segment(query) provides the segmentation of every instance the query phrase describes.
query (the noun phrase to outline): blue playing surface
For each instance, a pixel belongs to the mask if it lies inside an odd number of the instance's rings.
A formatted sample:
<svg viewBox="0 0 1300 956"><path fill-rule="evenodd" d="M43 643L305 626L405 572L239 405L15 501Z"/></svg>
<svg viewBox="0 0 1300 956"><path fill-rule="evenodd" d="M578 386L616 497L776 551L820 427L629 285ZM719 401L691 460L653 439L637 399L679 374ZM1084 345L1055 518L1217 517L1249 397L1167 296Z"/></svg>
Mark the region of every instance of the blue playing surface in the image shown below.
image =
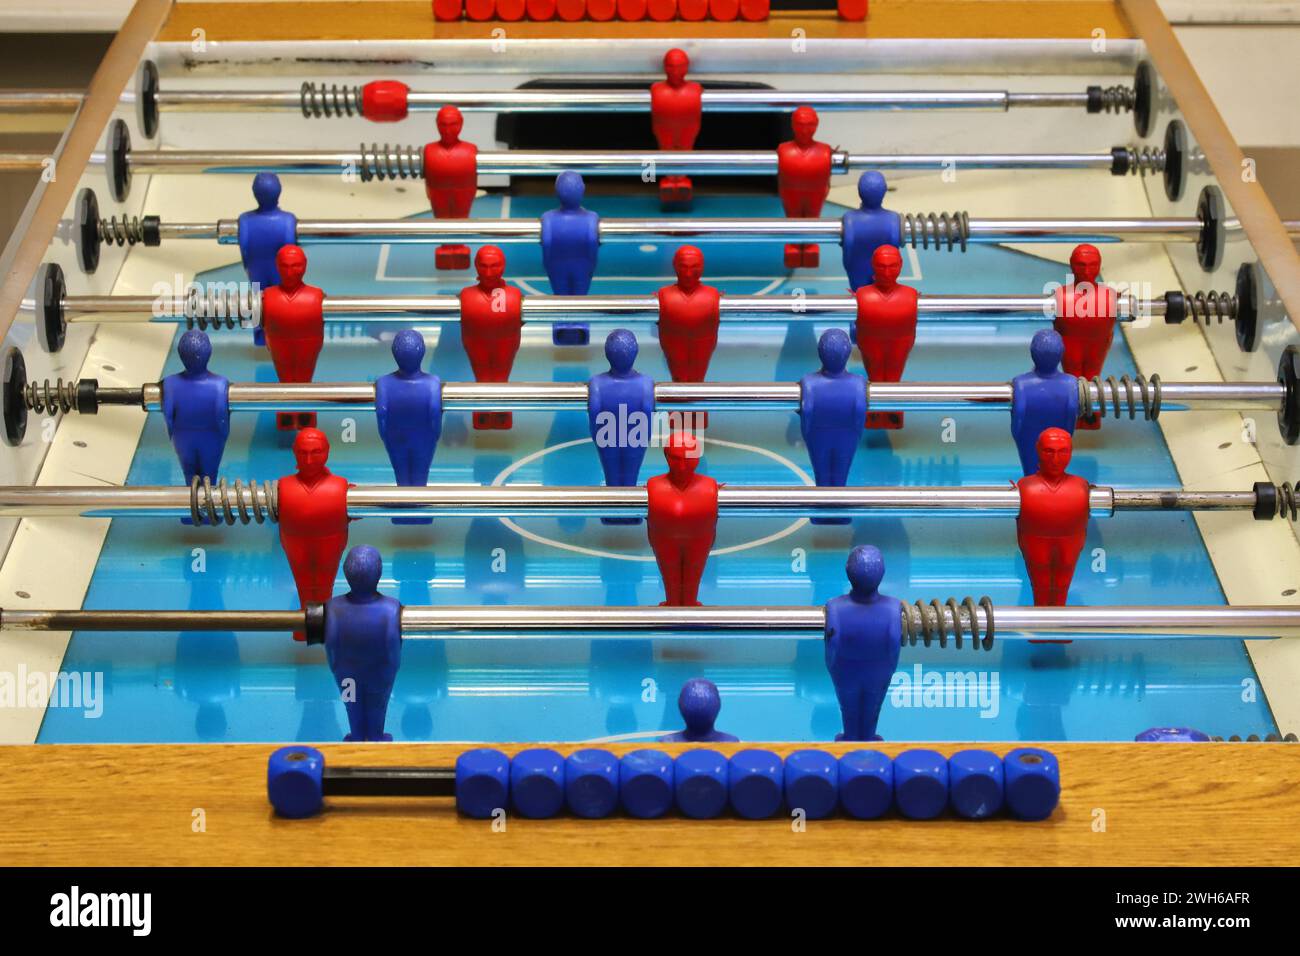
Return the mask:
<svg viewBox="0 0 1300 956"><path fill-rule="evenodd" d="M515 741L651 737L677 728L676 694L686 678L703 675L718 683L725 702L718 726L747 740L829 740L841 728L818 639L577 640L559 635L527 640L407 641L387 725L397 739ZM1127 740L1151 725L1187 725L1212 733L1266 733L1276 729L1238 640L1104 640L1040 646L1008 639L991 652L906 648L879 726L886 739L1035 740ZM38 739L45 742L330 741L342 739L347 723L322 651L277 634L80 634L74 635L63 669L105 674L103 714L88 720L82 710L50 708ZM859 518L851 526L813 527L799 520L723 517L700 597L709 604L810 604L842 592L844 555L856 543L876 543L889 562L885 590L907 600L989 595L1000 605L1032 603L1011 518ZM593 519L473 519L402 528L373 518L352 525L351 544L375 544L386 559L384 589L406 604L656 604L663 594L642 527L608 527ZM271 525L195 529L171 519L114 520L85 602L87 608L263 609L295 607L292 578ZM1069 600L1079 604L1222 604L1223 596L1192 517L1172 514L1129 514L1094 521ZM865 485L998 485L1018 475L1005 412L908 414L905 431L868 434L855 462L850 483ZM582 409L557 413L516 413L513 432L474 432L467 413L447 413L431 482L594 484L601 480ZM801 483L811 474L793 413L713 412L702 470L731 485ZM1027 341L1039 323L936 323L923 323L906 375L916 381L1004 381L1028 367ZM310 280L339 295L451 293L469 281L464 273L435 275L431 246L338 245L309 247ZM1061 267L1007 249L975 246L965 254L921 252L902 277L929 294L1034 294L1063 277ZM725 325L709 376L718 381L792 381L817 367L815 341L824 324ZM707 278L731 293L844 293L838 246L823 246L821 268L787 273L780 244L703 243ZM1179 480L1156 425L1123 420L1077 436L1073 470L1097 483L1128 487L1176 486ZM372 380L392 367L387 343L396 325L330 325L317 381ZM263 480L290 472L293 458L269 413L235 413L222 475ZM393 483L371 413L322 414L334 471L358 483ZM606 245L592 293L649 293L670 279L672 244ZM511 377L519 381L583 380L604 368L599 325L590 348L559 348L527 336ZM235 381L274 381L270 364L245 331L215 333L212 367ZM152 415L127 479L131 485L179 484L183 480L158 415ZM431 350L431 367L448 382L472 379L456 328L450 325ZM699 216L780 216L775 197L698 198ZM507 245L508 275L530 292L549 292L536 245ZM609 216L656 216L658 204L648 197L596 197L588 204ZM641 371L668 379L651 324L627 323L642 340ZM536 216L550 202L511 196L509 216ZM1134 373L1132 358L1118 335L1108 371ZM500 216L502 199L494 194L475 203L475 216ZM229 267L202 278L239 281L243 270ZM642 478L663 467L653 449Z"/></svg>

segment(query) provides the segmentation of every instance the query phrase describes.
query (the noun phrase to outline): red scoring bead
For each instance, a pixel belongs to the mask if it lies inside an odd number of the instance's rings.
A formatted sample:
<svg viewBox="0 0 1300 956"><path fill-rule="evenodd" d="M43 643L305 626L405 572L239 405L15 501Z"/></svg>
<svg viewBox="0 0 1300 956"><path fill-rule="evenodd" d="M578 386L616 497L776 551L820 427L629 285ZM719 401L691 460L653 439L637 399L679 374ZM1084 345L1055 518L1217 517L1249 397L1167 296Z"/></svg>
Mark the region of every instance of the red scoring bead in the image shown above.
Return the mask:
<svg viewBox="0 0 1300 956"><path fill-rule="evenodd" d="M497 18L503 21L512 22L522 20L526 11L526 0L497 0Z"/></svg>
<svg viewBox="0 0 1300 956"><path fill-rule="evenodd" d="M407 97L410 89L404 84L394 80L382 80L369 82L362 88L362 115L373 122L393 122L405 119L408 114Z"/></svg>
<svg viewBox="0 0 1300 956"><path fill-rule="evenodd" d="M495 0L465 0L465 6L467 17L473 21L483 21L495 18L496 6Z"/></svg>
<svg viewBox="0 0 1300 956"><path fill-rule="evenodd" d="M677 13L677 0L648 0L647 5L648 16L652 20L661 22L673 20Z"/></svg>
<svg viewBox="0 0 1300 956"><path fill-rule="evenodd" d="M529 19L536 21L549 21L555 16L556 6L556 0L526 0L526 8Z"/></svg>
<svg viewBox="0 0 1300 956"><path fill-rule="evenodd" d="M768 19L770 8L770 0L740 0L740 14L743 19L749 21L759 21Z"/></svg>
<svg viewBox="0 0 1300 956"><path fill-rule="evenodd" d="M587 12L590 19L597 22L610 21L615 17L617 10L617 0L587 0Z"/></svg>
<svg viewBox="0 0 1300 956"><path fill-rule="evenodd" d="M838 0L837 5L839 19L853 21L861 21L866 19L868 12L868 0Z"/></svg>
<svg viewBox="0 0 1300 956"><path fill-rule="evenodd" d="M564 21L571 22L582 20L586 12L586 0L557 0L556 5L559 18Z"/></svg>
<svg viewBox="0 0 1300 956"><path fill-rule="evenodd" d="M460 20L463 12L463 0L433 0L432 5L435 20L444 22Z"/></svg>
<svg viewBox="0 0 1300 956"><path fill-rule="evenodd" d="M708 0L678 0L678 14L683 21L703 21L708 13Z"/></svg>
<svg viewBox="0 0 1300 956"><path fill-rule="evenodd" d="M633 22L644 20L647 10L647 0L617 0L617 13L620 20Z"/></svg>
<svg viewBox="0 0 1300 956"><path fill-rule="evenodd" d="M740 5L738 0L709 0L708 5L709 14L712 19L722 22L734 21L739 14Z"/></svg>

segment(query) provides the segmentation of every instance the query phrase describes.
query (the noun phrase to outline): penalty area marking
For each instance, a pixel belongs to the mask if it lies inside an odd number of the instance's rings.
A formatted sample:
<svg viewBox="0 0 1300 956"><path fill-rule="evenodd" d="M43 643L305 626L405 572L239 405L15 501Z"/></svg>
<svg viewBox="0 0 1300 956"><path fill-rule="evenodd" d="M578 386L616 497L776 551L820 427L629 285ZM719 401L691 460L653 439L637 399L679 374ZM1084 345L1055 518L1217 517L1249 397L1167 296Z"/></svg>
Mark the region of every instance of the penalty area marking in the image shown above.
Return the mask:
<svg viewBox="0 0 1300 956"><path fill-rule="evenodd" d="M601 550L556 540L525 529L509 518L502 517L498 519L503 525L526 539L562 550L599 558L654 563L654 555L632 555ZM704 437L703 443L750 452L766 457L786 467L797 476L804 485L811 486L816 483L806 472L793 462L778 453L760 447ZM512 463L499 473L490 484L495 487L502 486L511 475L521 468L554 452L585 444L595 444L592 438L583 438L562 443L539 450ZM710 550L710 557L740 552L778 541L794 533L809 523L807 518L799 518L786 527L770 535L728 547Z"/></svg>

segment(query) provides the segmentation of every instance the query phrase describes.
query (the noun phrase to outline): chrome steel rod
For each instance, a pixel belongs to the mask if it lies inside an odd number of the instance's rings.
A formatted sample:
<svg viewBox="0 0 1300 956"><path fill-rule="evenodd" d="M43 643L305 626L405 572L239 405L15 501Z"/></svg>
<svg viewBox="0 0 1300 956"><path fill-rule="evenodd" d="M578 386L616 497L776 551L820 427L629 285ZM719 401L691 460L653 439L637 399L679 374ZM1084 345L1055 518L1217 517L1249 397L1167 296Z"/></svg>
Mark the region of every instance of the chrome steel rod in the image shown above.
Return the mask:
<svg viewBox="0 0 1300 956"><path fill-rule="evenodd" d="M62 112L72 112L79 108L83 99L83 93L73 90L35 89L31 90L15 89L0 90L0 114L16 114Z"/></svg>
<svg viewBox="0 0 1300 956"><path fill-rule="evenodd" d="M926 110L1005 111L1011 108L1088 108L1088 92L1013 93L1006 91L974 90L898 91L785 91L756 89L724 90L704 89L700 101L704 112L786 112L807 104L821 112ZM650 112L650 92L643 90L530 90L478 91L474 90L408 91L406 98L408 112L434 112L448 104L467 112L546 113L569 112ZM159 110L197 112L307 111L308 100L305 91L228 91L174 90L157 92L156 100ZM358 114L359 86L339 85L347 104L330 108L346 115ZM321 99L331 98L327 84ZM333 115L328 110L308 115Z"/></svg>
<svg viewBox="0 0 1300 956"><path fill-rule="evenodd" d="M400 613L404 637L462 638L503 637L618 637L634 634L659 637L732 636L744 635L820 639L825 627L825 612L822 606L593 607L578 606L406 606ZM994 607L995 636L1003 639L1048 634L1110 638L1228 637L1293 638L1300 636L1300 606L1236 606ZM4 610L0 611L0 631L56 631L79 630L116 631L286 631L303 629L307 615L297 611ZM940 604L939 615L967 629L974 623L981 635L988 633L988 610L977 606L972 623L969 612L959 607L957 623L950 608ZM904 645L924 641L905 626L917 614L918 605L903 605ZM957 647L950 637L944 646Z"/></svg>
<svg viewBox="0 0 1300 956"><path fill-rule="evenodd" d="M403 515L520 517L541 515L644 516L648 502L646 487L504 485L496 486L445 484L424 487L354 486L347 491L349 517L398 517ZM1016 516L1020 509L1019 490L1010 484L1002 486L915 487L722 486L718 493L719 511L735 515L803 515L807 516L926 515ZM274 481L261 484L201 487L139 486L106 488L75 486L0 486L0 516L179 517L190 515L195 507L203 514L230 514L233 524L240 509L261 509L265 519L276 520ZM1181 489L1117 489L1096 485L1090 491L1090 509L1093 517L1109 517L1117 511L1183 510L1252 511L1258 502L1254 491L1188 491Z"/></svg>
<svg viewBox="0 0 1300 956"><path fill-rule="evenodd" d="M354 151L308 150L131 150L125 157L132 172L143 174L243 174L268 171L280 174L359 175L363 180L419 178L422 174L422 145L375 146ZM681 151L637 150L511 151L479 151L475 159L479 175L553 176L570 169L586 176L638 176L650 169L657 175L738 175L775 176L779 170L775 151L715 150ZM833 176L870 169L933 170L952 168L988 169L1111 170L1116 162L1113 153L869 154L834 151L830 160Z"/></svg>
<svg viewBox="0 0 1300 956"><path fill-rule="evenodd" d="M223 320L230 316L246 324L260 321L260 294L244 292L242 299L223 288L206 298L199 287L197 297L125 295L67 295L62 301L65 318L69 323L139 321L143 316L154 321ZM460 321L459 299L455 296L328 296L321 309L325 322L364 321L408 324L413 317L445 323ZM819 321L829 318L856 318L857 300L851 295L722 295L718 306L721 321ZM582 316L585 321L651 319L659 317L657 296L617 295L576 296L524 295L521 303L523 321L542 324ZM1005 296L923 295L918 298L919 320L955 320L1044 321L1055 317L1054 296ZM1125 293L1118 296L1117 320L1125 322L1166 313L1165 298L1143 299ZM25 300L24 307L35 308L34 300Z"/></svg>
<svg viewBox="0 0 1300 956"><path fill-rule="evenodd" d="M540 240L540 221L533 219L411 219L393 220L299 220L297 227L298 242L468 243L473 242L524 242ZM966 243L990 243L1031 241L1148 242L1196 242L1202 231L1202 222L1195 218L1112 218L976 219L967 219ZM773 242L838 243L841 237L840 219L645 218L633 219L601 218L598 231L602 242L640 241L657 238L667 238ZM159 224L161 238L216 238L222 244L238 244L238 219L220 219L214 224ZM951 245L946 238L937 243L941 248L961 248L961 238L954 232ZM925 247L927 242L918 234L901 241ZM936 245L932 235L928 244Z"/></svg>

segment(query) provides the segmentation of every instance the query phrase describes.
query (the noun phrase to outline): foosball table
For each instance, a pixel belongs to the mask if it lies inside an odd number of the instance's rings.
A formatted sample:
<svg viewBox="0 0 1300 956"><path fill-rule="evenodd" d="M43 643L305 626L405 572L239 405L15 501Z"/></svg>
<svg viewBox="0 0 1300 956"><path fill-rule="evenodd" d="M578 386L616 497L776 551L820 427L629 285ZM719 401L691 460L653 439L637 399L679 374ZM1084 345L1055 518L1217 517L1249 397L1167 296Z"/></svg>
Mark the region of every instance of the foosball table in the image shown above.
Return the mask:
<svg viewBox="0 0 1300 956"><path fill-rule="evenodd" d="M222 4L139 1L84 96L5 256L0 527L0 843L9 862L87 863L389 863L917 863L1152 864L1288 862L1300 774L1297 445L1300 440L1300 224L1279 219L1154 2L778 4L370 4ZM1252 806L1226 833L1208 823L1224 801Z"/></svg>

